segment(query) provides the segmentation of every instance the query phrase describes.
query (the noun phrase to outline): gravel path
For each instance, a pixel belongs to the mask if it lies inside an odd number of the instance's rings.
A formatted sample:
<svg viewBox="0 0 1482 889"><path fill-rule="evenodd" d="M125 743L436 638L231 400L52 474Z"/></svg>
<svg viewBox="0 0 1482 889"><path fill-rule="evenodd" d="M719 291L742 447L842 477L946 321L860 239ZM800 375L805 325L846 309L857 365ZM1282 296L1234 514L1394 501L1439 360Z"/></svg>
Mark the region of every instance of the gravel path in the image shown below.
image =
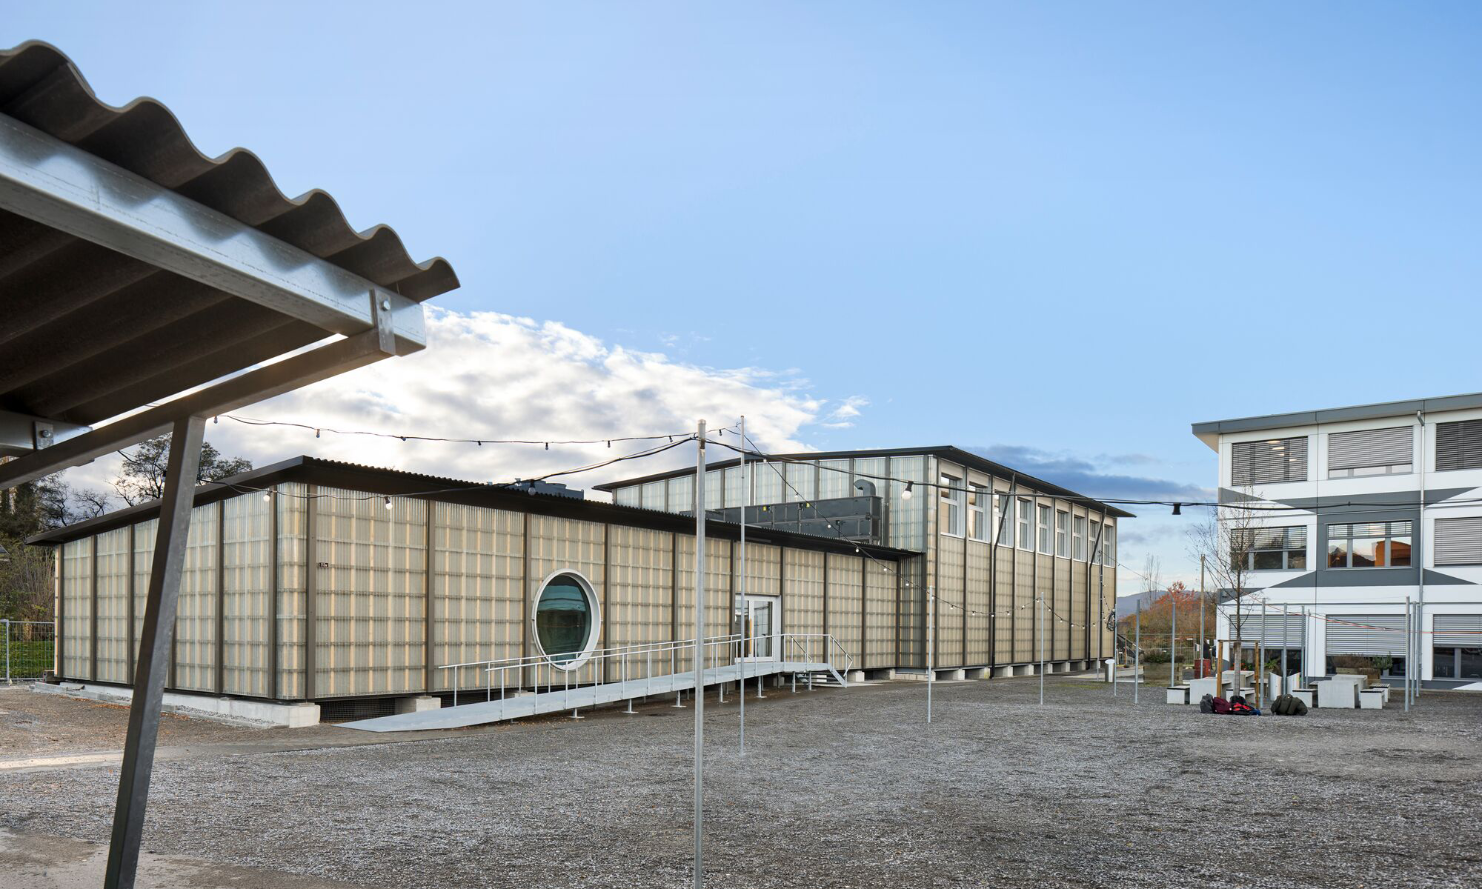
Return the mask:
<svg viewBox="0 0 1482 889"><path fill-rule="evenodd" d="M724 707L707 706L707 881L714 887L1040 886L1045 887L1291 886L1456 886L1482 883L1482 852L1470 835L1482 816L1482 695L1428 693L1416 711L1315 711L1306 718L1205 716L1161 703L1161 689L1146 689L1139 706L1095 683L1057 677L1039 708L1037 679L939 684L934 725L923 726L925 686L910 681L797 694L775 691L747 706L747 756L738 756L734 695ZM299 750L255 749L239 741L159 763L145 838L149 850L376 886L684 886L689 881L693 712L659 703L630 718L609 710L577 723L560 717L463 731L416 743L363 744L363 733L321 727L326 745ZM104 841L117 780L111 767L0 774L0 829Z"/></svg>

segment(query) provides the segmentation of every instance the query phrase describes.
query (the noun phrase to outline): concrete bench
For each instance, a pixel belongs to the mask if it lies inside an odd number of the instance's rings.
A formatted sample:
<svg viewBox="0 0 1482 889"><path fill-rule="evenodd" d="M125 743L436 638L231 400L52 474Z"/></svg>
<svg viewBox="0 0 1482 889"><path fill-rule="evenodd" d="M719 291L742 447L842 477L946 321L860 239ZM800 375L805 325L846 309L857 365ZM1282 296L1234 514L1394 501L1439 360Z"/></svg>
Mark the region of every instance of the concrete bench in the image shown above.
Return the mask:
<svg viewBox="0 0 1482 889"><path fill-rule="evenodd" d="M1304 689L1293 689L1291 694L1310 709L1315 706L1316 688L1306 688Z"/></svg>
<svg viewBox="0 0 1482 889"><path fill-rule="evenodd" d="M1359 709L1382 709L1384 705L1387 692L1379 689L1365 689L1358 692Z"/></svg>
<svg viewBox="0 0 1482 889"><path fill-rule="evenodd" d="M1358 684L1354 682L1338 680L1325 680L1317 684L1317 699L1319 708L1332 708L1353 709L1357 706L1358 690Z"/></svg>
<svg viewBox="0 0 1482 889"><path fill-rule="evenodd" d="M1179 685L1177 686L1171 686L1166 688L1167 696L1166 703L1171 704L1188 705L1190 702L1190 685Z"/></svg>

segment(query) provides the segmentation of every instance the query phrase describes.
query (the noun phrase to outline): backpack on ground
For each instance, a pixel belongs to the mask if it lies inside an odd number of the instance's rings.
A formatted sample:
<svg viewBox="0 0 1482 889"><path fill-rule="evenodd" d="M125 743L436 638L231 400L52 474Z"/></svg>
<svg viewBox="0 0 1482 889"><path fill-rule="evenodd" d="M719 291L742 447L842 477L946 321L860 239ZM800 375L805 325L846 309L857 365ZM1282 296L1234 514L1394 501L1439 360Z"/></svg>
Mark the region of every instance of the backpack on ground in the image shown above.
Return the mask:
<svg viewBox="0 0 1482 889"><path fill-rule="evenodd" d="M1275 715L1306 715L1308 709L1304 702L1292 695L1280 695L1272 702L1271 709Z"/></svg>
<svg viewBox="0 0 1482 889"><path fill-rule="evenodd" d="M1204 694L1199 703L1199 708L1201 713L1206 714L1212 714L1214 711L1213 705L1214 697L1212 694Z"/></svg>
<svg viewBox="0 0 1482 889"><path fill-rule="evenodd" d="M1231 702L1222 697L1215 697L1212 702L1212 712L1216 714L1229 714L1231 711Z"/></svg>

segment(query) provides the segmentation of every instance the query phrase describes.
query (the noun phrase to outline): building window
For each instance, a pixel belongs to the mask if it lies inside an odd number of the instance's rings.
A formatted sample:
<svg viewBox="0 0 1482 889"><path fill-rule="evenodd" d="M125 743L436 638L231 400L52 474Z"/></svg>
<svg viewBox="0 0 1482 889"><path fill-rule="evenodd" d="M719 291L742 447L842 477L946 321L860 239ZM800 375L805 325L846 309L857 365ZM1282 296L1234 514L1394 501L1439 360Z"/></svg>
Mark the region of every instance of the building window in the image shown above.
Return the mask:
<svg viewBox="0 0 1482 889"><path fill-rule="evenodd" d="M1413 451L1413 427L1404 426L1334 433L1328 435L1328 478L1341 478L1408 473L1412 471Z"/></svg>
<svg viewBox="0 0 1482 889"><path fill-rule="evenodd" d="M1031 524L1033 520L1033 512L1030 500L1020 498L1018 502L1018 544L1021 549L1033 551L1034 546L1034 539Z"/></svg>
<svg viewBox="0 0 1482 889"><path fill-rule="evenodd" d="M1116 565L1115 546L1115 526L1109 522L1103 523L1103 539L1101 548L1104 561L1108 564Z"/></svg>
<svg viewBox="0 0 1482 889"><path fill-rule="evenodd" d="M613 493L615 504L623 506L636 507L641 506L641 487L637 485L634 485L616 489Z"/></svg>
<svg viewBox="0 0 1482 889"><path fill-rule="evenodd" d="M676 513L692 512L694 508L694 475L689 475L672 477L668 482L668 511Z"/></svg>
<svg viewBox="0 0 1482 889"><path fill-rule="evenodd" d="M1047 505L1038 505L1037 510L1038 538L1038 552L1044 554L1052 554L1052 544L1051 507Z"/></svg>
<svg viewBox="0 0 1482 889"><path fill-rule="evenodd" d="M1012 509L1012 500L1007 494L1000 494L995 497L995 516L994 520L996 544L1010 547L1014 546L1014 535Z"/></svg>
<svg viewBox="0 0 1482 889"><path fill-rule="evenodd" d="M1436 424L1436 471L1450 471L1482 468L1482 419Z"/></svg>
<svg viewBox="0 0 1482 889"><path fill-rule="evenodd" d="M1435 562L1436 566L1449 565L1482 565L1482 517L1468 517L1436 519L1434 524Z"/></svg>
<svg viewBox="0 0 1482 889"><path fill-rule="evenodd" d="M1307 530L1305 526L1291 526L1250 529L1235 529L1231 535L1231 566L1238 568L1243 564L1245 570L1306 570L1306 544Z"/></svg>
<svg viewBox="0 0 1482 889"><path fill-rule="evenodd" d="M1307 437L1302 437L1232 443L1232 486L1238 488L1265 484L1307 481Z"/></svg>
<svg viewBox="0 0 1482 889"><path fill-rule="evenodd" d="M1407 521L1334 524L1328 525L1328 551L1327 568L1339 568L1403 567L1411 565L1411 537L1412 523Z"/></svg>
<svg viewBox="0 0 1482 889"><path fill-rule="evenodd" d="M1088 551L1089 561L1093 564L1101 564L1102 522L1092 520L1089 525L1088 532Z"/></svg>
<svg viewBox="0 0 1482 889"><path fill-rule="evenodd" d="M816 485L817 467L811 463L786 463L785 468L787 482L784 497L784 502L807 502L816 499Z"/></svg>
<svg viewBox="0 0 1482 889"><path fill-rule="evenodd" d="M1083 516L1075 516L1073 522L1073 559L1077 561L1086 561L1086 542L1087 518Z"/></svg>
<svg viewBox="0 0 1482 889"><path fill-rule="evenodd" d="M986 487L972 483L969 487L968 501L969 509L969 535L971 539L979 541L987 541L989 537L989 511L990 495Z"/></svg>
<svg viewBox="0 0 1482 889"><path fill-rule="evenodd" d="M962 536L964 515L963 502L965 493L960 479L944 474L939 477L939 506L938 521L940 533L953 536Z"/></svg>
<svg viewBox="0 0 1482 889"><path fill-rule="evenodd" d="M587 660L598 637L600 615L596 596L585 580L575 573L558 573L547 580L537 596L533 619L536 639L542 653L550 663L563 670L576 669Z"/></svg>
<svg viewBox="0 0 1482 889"><path fill-rule="evenodd" d="M1070 554L1068 536L1069 512L1057 510L1055 520L1056 556L1063 558L1068 558Z"/></svg>

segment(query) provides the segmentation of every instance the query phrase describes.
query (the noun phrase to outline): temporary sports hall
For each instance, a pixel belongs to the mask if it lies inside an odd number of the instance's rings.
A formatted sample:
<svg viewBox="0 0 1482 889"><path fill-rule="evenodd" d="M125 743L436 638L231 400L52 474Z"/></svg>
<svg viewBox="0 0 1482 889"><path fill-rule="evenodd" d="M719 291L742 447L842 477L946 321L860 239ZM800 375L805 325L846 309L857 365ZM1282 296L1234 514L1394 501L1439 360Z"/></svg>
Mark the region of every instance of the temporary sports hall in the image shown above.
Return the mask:
<svg viewBox="0 0 1482 889"><path fill-rule="evenodd" d="M301 457L196 489L166 688L178 693L273 702L313 702L324 718L372 717L476 700L674 675L693 670L695 522L691 512L596 501L556 485L496 486ZM1060 491L964 454L918 453L841 459L858 474L823 483L822 494L867 488L861 497L820 497L816 480L804 505L822 510L854 509L878 516L879 526L860 538L752 522L746 539L746 615L740 615L740 527L717 513L707 525L707 635L720 641L744 630L749 642L715 643L705 649L708 668L747 660L757 672L831 671L841 679L867 671L924 671L927 632L933 637L933 671L1034 669L1042 619L1047 662L1067 671L1111 649L1103 629L1116 574L1087 556L1091 515L1111 526L1118 511L1056 496ZM41 535L31 542L57 547L58 677L75 682L127 685L133 672L159 506L147 503ZM996 547L985 540L989 489L1013 516ZM634 483L668 487L678 508L689 471ZM769 465L751 467L766 501ZM889 474L921 481L913 498ZM1032 529L1044 514L1045 553Z"/></svg>

